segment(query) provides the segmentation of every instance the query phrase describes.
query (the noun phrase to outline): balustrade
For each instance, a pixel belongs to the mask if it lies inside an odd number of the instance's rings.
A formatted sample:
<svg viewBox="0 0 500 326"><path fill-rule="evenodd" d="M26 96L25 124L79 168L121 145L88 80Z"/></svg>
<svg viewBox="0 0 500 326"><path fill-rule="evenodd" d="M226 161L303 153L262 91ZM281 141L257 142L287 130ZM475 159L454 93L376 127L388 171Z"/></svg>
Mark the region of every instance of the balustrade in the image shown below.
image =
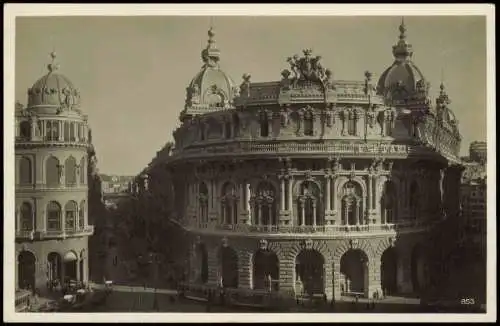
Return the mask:
<svg viewBox="0 0 500 326"><path fill-rule="evenodd" d="M201 229L216 231L218 230L225 231L231 231L241 233L271 233L294 234L309 234L313 233L328 234L341 234L358 233L381 232L410 231L419 231L430 227L435 223L420 221L408 220L390 224L374 224L352 225L307 225L299 226L277 225L251 225L243 224L207 226Z"/></svg>

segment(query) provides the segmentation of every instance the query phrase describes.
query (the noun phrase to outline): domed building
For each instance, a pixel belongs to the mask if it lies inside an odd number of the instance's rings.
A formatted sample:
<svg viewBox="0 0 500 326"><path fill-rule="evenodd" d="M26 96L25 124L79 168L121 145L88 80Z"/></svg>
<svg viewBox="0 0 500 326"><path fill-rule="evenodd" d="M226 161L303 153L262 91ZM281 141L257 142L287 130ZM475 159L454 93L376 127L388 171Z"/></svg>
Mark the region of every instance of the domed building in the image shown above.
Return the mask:
<svg viewBox="0 0 500 326"><path fill-rule="evenodd" d="M156 171L169 171L169 176L158 180L151 165L147 181L150 191L155 191L153 185L171 182L175 216L179 224L189 232L192 249L188 260L187 291L193 295L206 296L209 288L222 286L232 301L244 303L266 300L274 295L293 297L315 295L338 298L355 295L371 297L378 295L419 293L432 283L433 267L429 253L436 244L430 234L445 219L454 219L458 211L460 175L462 170L458 156L461 138L443 86L435 104L430 100L428 83L412 59L412 47L406 40L406 27L401 23L399 43L393 47L394 63L381 74L377 84L372 80L373 73L367 72L360 81L334 80L332 71L322 66L320 57L308 49L287 59L288 68L281 71L281 77L275 81L253 83L248 73L238 88L220 68L221 52L216 48L213 29L209 33L209 44L202 54L203 66L188 87L186 105L180 116L181 126L174 132L175 144L156 166Z"/></svg>
<svg viewBox="0 0 500 326"><path fill-rule="evenodd" d="M68 280L86 282L88 278L88 237L93 234L93 226L88 223L87 205L88 192L87 175L88 171L89 129L86 115L80 110L80 95L78 90L69 79L59 72L55 53L51 53L53 61L48 66L48 73L36 81L28 91L28 107L16 106L15 119L15 181L16 272L16 289L38 289L43 293L58 282L62 285Z"/></svg>

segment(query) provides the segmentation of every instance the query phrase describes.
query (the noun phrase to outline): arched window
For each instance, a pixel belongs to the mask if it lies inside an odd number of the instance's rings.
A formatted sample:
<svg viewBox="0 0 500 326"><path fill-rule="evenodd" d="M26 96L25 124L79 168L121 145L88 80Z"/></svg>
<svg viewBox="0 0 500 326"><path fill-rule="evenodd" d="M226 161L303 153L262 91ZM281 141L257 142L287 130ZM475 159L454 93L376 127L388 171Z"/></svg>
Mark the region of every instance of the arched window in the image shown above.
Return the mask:
<svg viewBox="0 0 500 326"><path fill-rule="evenodd" d="M419 189L417 183L413 181L410 186L410 214L411 218L414 220L418 219L419 207Z"/></svg>
<svg viewBox="0 0 500 326"><path fill-rule="evenodd" d="M342 193L343 196L342 201L342 225L353 225L364 224L363 211L362 189L359 184L351 181L349 181L344 185Z"/></svg>
<svg viewBox="0 0 500 326"><path fill-rule="evenodd" d="M386 181L381 199L381 211L382 223L394 223L396 219L396 195L394 183L390 181Z"/></svg>
<svg viewBox="0 0 500 326"><path fill-rule="evenodd" d="M257 225L277 225L277 205L276 192L274 187L268 182L262 182L258 185L256 193L251 200L253 203L253 209L254 211L253 216L255 216L255 221Z"/></svg>
<svg viewBox="0 0 500 326"><path fill-rule="evenodd" d="M20 124L19 129L20 127L20 137L26 140L30 140L31 138L31 125L29 121L22 121Z"/></svg>
<svg viewBox="0 0 500 326"><path fill-rule="evenodd" d="M82 200L80 203L79 216L78 228L83 229L85 225L85 218L86 204L85 200Z"/></svg>
<svg viewBox="0 0 500 326"><path fill-rule="evenodd" d="M349 112L348 117L348 135L353 136L355 136L357 133L357 117L355 113L353 112Z"/></svg>
<svg viewBox="0 0 500 326"><path fill-rule="evenodd" d="M238 223L238 201L237 192L235 186L231 183L228 182L223 185L222 189L221 200L222 224L235 225Z"/></svg>
<svg viewBox="0 0 500 326"><path fill-rule="evenodd" d="M53 201L52 201L48 203L47 208L47 230L50 231L61 231L61 207L57 202Z"/></svg>
<svg viewBox="0 0 500 326"><path fill-rule="evenodd" d="M80 169L79 174L80 180L80 184L82 184L82 185L86 183L85 181L86 177L85 169L86 163L86 158L85 156L80 160L80 164L79 169Z"/></svg>
<svg viewBox="0 0 500 326"><path fill-rule="evenodd" d="M260 117L260 136L263 137L268 137L269 135L269 123L268 118L266 112L261 112Z"/></svg>
<svg viewBox="0 0 500 326"><path fill-rule="evenodd" d="M321 196L319 187L315 183L306 181L301 184L300 188L300 192L297 197L297 209L299 213L299 225L310 225L308 226L322 225L321 212L322 210L320 196Z"/></svg>
<svg viewBox="0 0 500 326"><path fill-rule="evenodd" d="M77 203L73 201L69 201L65 206L65 229L68 230L74 230L76 225L77 207Z"/></svg>
<svg viewBox="0 0 500 326"><path fill-rule="evenodd" d="M66 121L64 123L64 140L66 141L70 141L70 125L69 127L70 123Z"/></svg>
<svg viewBox="0 0 500 326"><path fill-rule="evenodd" d="M46 160L46 185L49 186L57 186L60 184L59 171L60 168L59 161L56 157L52 156Z"/></svg>
<svg viewBox="0 0 500 326"><path fill-rule="evenodd" d="M303 118L304 126L304 135L309 136L313 136L314 132L314 126L313 113L309 111L306 111L304 115L304 120Z"/></svg>
<svg viewBox="0 0 500 326"><path fill-rule="evenodd" d="M25 202L21 205L20 212L21 216L20 217L21 230L26 231L32 231L33 229L34 216L33 215L32 205L29 203Z"/></svg>
<svg viewBox="0 0 500 326"><path fill-rule="evenodd" d="M209 201L208 189L205 183L203 183L203 182L199 184L199 199L198 197L199 203L199 210L200 220L202 224L204 224L208 223L208 199Z"/></svg>
<svg viewBox="0 0 500 326"><path fill-rule="evenodd" d="M71 156L65 160L65 180L66 186L72 186L76 185L76 161L74 157Z"/></svg>
<svg viewBox="0 0 500 326"><path fill-rule="evenodd" d="M33 183L32 172L32 168L31 161L29 158L25 157L21 157L20 161L19 162L19 180L20 184L24 185L31 184Z"/></svg>

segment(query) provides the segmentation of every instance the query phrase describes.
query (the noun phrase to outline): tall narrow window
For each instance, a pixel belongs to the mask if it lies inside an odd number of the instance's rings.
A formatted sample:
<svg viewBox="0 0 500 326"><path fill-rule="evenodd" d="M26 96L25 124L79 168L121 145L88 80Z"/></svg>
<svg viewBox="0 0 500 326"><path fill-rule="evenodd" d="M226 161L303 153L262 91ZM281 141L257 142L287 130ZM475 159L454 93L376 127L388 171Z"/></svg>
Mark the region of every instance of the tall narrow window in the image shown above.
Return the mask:
<svg viewBox="0 0 500 326"><path fill-rule="evenodd" d="M348 135L353 136L355 136L357 132L357 118L354 113L350 113L349 115L348 124Z"/></svg>
<svg viewBox="0 0 500 326"><path fill-rule="evenodd" d="M269 135L269 123L267 115L264 111L260 115L260 136L263 137L268 137Z"/></svg>
<svg viewBox="0 0 500 326"><path fill-rule="evenodd" d="M28 185L33 183L32 172L32 166L31 161L30 159L26 157L22 157L19 162L19 180L20 184L24 185Z"/></svg>
<svg viewBox="0 0 500 326"><path fill-rule="evenodd" d="M33 229L33 212L32 207L30 203L24 202L22 205L20 210L21 214L21 230L26 231L32 231Z"/></svg>
<svg viewBox="0 0 500 326"><path fill-rule="evenodd" d="M65 162L65 180L66 186L72 186L76 185L76 161L74 157L70 156Z"/></svg>
<svg viewBox="0 0 500 326"><path fill-rule="evenodd" d="M46 182L47 186L57 186L60 184L59 173L60 166L59 165L59 160L51 155L46 161L46 170L45 168L46 173L45 178L46 176Z"/></svg>
<svg viewBox="0 0 500 326"><path fill-rule="evenodd" d="M60 231L61 229L61 207L57 202L53 201L52 201L48 203L47 208L47 230L50 231Z"/></svg>
<svg viewBox="0 0 500 326"><path fill-rule="evenodd" d="M76 225L75 220L76 222L77 207L77 203L73 201L69 201L65 206L65 230L74 230Z"/></svg>
<svg viewBox="0 0 500 326"><path fill-rule="evenodd" d="M313 136L314 132L314 126L313 117L313 113L309 111L305 112L303 121L304 125L304 135L309 136Z"/></svg>

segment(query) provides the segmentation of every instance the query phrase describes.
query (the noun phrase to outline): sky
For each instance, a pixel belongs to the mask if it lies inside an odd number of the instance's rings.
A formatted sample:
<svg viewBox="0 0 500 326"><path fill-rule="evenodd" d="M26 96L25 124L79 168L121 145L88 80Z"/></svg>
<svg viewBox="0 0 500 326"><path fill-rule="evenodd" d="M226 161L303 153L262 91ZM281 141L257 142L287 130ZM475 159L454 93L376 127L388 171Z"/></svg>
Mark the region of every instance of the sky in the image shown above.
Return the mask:
<svg viewBox="0 0 500 326"><path fill-rule="evenodd" d="M366 69L374 73L374 81L393 62L392 47L398 39L401 16L362 17L350 16L273 17L255 16L169 16L126 16L122 17L88 16L58 17L17 17L15 41L15 98L23 104L27 104L27 90L38 78L47 73L46 66L50 61L49 53L55 49L60 67L59 72L67 76L81 92L82 110L88 115L100 173L123 175L136 175L146 166L165 143L172 140L172 133L179 124L179 114L184 106L187 86L202 66L200 53L207 43L207 33L212 20L216 35L215 39L221 52L220 66L239 86L243 73L251 73L251 82L274 81L280 80L280 72L288 66L286 58L311 47L314 55L322 55L322 66L332 70L334 79L363 80ZM471 140L486 140L486 20L484 16L406 16L405 21L407 29L407 41L413 45L413 60L431 84L431 95L435 97L443 79L463 137L461 154L466 156Z"/></svg>

